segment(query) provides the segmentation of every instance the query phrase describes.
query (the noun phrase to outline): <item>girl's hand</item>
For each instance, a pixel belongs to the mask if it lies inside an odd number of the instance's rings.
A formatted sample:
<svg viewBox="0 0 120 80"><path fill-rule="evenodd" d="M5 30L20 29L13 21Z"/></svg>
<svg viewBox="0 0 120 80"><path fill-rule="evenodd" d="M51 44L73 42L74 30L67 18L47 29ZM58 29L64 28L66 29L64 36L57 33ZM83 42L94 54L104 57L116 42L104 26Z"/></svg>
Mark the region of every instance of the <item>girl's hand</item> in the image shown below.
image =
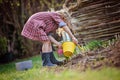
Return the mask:
<svg viewBox="0 0 120 80"><path fill-rule="evenodd" d="M78 40L74 37L73 36L72 41L76 44L78 44Z"/></svg>
<svg viewBox="0 0 120 80"><path fill-rule="evenodd" d="M58 49L62 49L62 44L59 42L57 43Z"/></svg>

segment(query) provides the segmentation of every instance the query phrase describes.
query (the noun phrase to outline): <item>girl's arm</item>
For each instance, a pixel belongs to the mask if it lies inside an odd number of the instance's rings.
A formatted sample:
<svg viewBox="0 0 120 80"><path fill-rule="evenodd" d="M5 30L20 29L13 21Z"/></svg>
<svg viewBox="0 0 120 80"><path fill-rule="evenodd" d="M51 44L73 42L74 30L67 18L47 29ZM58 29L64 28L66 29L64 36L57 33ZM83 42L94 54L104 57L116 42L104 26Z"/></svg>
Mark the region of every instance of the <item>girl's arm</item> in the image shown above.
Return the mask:
<svg viewBox="0 0 120 80"><path fill-rule="evenodd" d="M61 48L62 47L61 43L56 40L50 35L48 36L50 40L50 41L58 46L58 48Z"/></svg>
<svg viewBox="0 0 120 80"><path fill-rule="evenodd" d="M78 44L78 41L72 33L68 27L69 26L63 26L62 29L63 27L64 31L66 31L72 39L73 42L77 44Z"/></svg>

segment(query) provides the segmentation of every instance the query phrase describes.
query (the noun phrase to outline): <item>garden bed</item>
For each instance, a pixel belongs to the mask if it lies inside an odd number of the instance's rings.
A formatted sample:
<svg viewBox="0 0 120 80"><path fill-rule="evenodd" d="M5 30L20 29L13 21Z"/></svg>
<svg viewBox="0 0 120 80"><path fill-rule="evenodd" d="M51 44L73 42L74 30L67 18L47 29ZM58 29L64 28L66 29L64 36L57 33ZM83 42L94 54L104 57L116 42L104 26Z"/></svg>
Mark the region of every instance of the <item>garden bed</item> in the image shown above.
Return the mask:
<svg viewBox="0 0 120 80"><path fill-rule="evenodd" d="M103 67L104 66L108 66L120 68L120 40L117 40L117 41L108 47L106 48L100 49L102 50L91 51L83 53L82 54L84 55L79 54L74 57L70 60L66 61L66 64L63 66L71 68L75 68L77 67L82 69L83 70L87 69L88 68L95 69L99 69Z"/></svg>

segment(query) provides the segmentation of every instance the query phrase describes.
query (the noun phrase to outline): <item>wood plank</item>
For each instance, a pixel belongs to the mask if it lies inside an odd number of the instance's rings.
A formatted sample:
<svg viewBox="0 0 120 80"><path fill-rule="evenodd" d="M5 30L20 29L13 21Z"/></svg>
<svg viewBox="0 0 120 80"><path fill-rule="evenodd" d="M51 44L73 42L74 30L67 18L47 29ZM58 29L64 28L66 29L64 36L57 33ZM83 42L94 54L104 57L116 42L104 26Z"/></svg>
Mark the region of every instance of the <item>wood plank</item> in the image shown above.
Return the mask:
<svg viewBox="0 0 120 80"><path fill-rule="evenodd" d="M87 37L82 37L80 36L76 38L79 39L83 39L83 41L86 40L91 40L101 38L105 37L105 38L109 36L110 38L110 36L114 36L118 34L120 34L120 32L116 32L118 33L109 34L99 35Z"/></svg>
<svg viewBox="0 0 120 80"><path fill-rule="evenodd" d="M105 13L101 10L99 11L100 10L92 12L91 13L83 14L80 15L74 18L80 18L81 20L82 17L86 17L87 15L88 18L92 16L97 16L99 17L104 16L102 17L107 16L113 16L117 14L119 15L117 16L120 16L119 13L120 15L120 10L116 11L117 12Z"/></svg>
<svg viewBox="0 0 120 80"><path fill-rule="evenodd" d="M85 35L89 35L101 33L113 31L115 30L113 29L118 30L120 29L120 25L118 26L113 26L115 27L112 26L108 28L102 29L101 28L96 30L90 30L89 32L89 30L77 32L77 35L83 35L81 34Z"/></svg>
<svg viewBox="0 0 120 80"><path fill-rule="evenodd" d="M84 27L85 28L77 28L76 31L86 30L91 29L93 29L106 26L111 25L116 25L114 24L119 25L120 24L120 20L115 20L117 21L113 21L108 23L101 23L97 25Z"/></svg>
<svg viewBox="0 0 120 80"><path fill-rule="evenodd" d="M97 8L98 10L100 7L104 7L105 9L105 5L113 4L113 1L109 2L108 2L97 4L93 5L82 8L81 8L76 12L78 14L76 16L73 16L73 14L76 14L74 13L73 12L71 16L75 17L79 15L80 12L81 13L85 12L89 13L86 11L92 10ZM78 13L78 12L79 12L79 13Z"/></svg>

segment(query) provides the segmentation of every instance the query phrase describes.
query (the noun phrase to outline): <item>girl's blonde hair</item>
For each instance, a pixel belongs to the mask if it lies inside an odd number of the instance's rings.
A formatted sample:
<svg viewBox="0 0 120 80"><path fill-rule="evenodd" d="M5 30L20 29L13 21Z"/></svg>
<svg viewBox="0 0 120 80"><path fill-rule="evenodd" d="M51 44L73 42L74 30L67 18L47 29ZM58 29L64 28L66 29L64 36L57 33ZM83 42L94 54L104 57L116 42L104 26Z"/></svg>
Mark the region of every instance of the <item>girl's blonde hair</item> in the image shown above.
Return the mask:
<svg viewBox="0 0 120 80"><path fill-rule="evenodd" d="M66 11L68 10L62 9L58 11L55 11L60 14L60 15L63 19L67 19L69 17L69 13Z"/></svg>
<svg viewBox="0 0 120 80"><path fill-rule="evenodd" d="M58 11L55 11L60 14L60 15L63 20L71 30L72 32L73 30L72 29L71 16L69 12L67 11L69 10L63 9L62 9ZM59 34L62 30L63 31L64 30L58 29Z"/></svg>
<svg viewBox="0 0 120 80"><path fill-rule="evenodd" d="M71 15L68 11L69 10L63 9L62 9L58 11L55 11L60 14L60 15L63 19L63 20L68 26L72 31L72 27L71 18L72 20Z"/></svg>

